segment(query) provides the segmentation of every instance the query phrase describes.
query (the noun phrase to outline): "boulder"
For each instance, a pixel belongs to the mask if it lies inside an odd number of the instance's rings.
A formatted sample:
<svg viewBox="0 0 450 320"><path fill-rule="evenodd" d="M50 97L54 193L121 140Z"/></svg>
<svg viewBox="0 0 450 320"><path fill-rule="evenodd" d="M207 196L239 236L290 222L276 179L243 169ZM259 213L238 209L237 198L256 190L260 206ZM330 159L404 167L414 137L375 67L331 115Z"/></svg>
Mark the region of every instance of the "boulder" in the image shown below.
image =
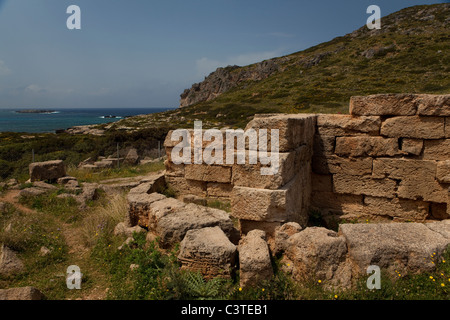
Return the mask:
<svg viewBox="0 0 450 320"><path fill-rule="evenodd" d="M29 188L27 188L20 191L19 193L19 197L36 197L46 193L48 191L39 188L33 187Z"/></svg>
<svg viewBox="0 0 450 320"><path fill-rule="evenodd" d="M24 271L25 267L23 263L14 251L13 251L4 245L3 244L0 248L0 275L7 276L14 275L20 273Z"/></svg>
<svg viewBox="0 0 450 320"><path fill-rule="evenodd" d="M270 280L273 275L273 269L272 267L270 253L268 245L265 239L265 232L261 230L251 230L239 243L239 254L240 276L240 287L246 287L257 286L262 280Z"/></svg>
<svg viewBox="0 0 450 320"><path fill-rule="evenodd" d="M31 163L29 166L29 170L31 182L38 181L55 181L59 178L66 176L66 170L64 164L62 160L55 160L53 161L41 162Z"/></svg>
<svg viewBox="0 0 450 320"><path fill-rule="evenodd" d="M58 179L57 180L57 184L64 185L65 185L70 182L73 181L77 181L77 178L69 176L66 176L62 177Z"/></svg>
<svg viewBox="0 0 450 320"><path fill-rule="evenodd" d="M219 276L229 278L232 274L236 259L236 246L232 244L220 227L211 227L186 231L186 235L180 245L180 251L178 258L182 265L182 269L186 269L191 271L200 272L205 278L210 279Z"/></svg>
<svg viewBox="0 0 450 320"><path fill-rule="evenodd" d="M45 298L44 294L43 294L37 289L33 287L22 287L20 288L0 289L0 300L44 300Z"/></svg>
<svg viewBox="0 0 450 320"><path fill-rule="evenodd" d="M43 181L36 181L32 183L33 187L34 187L48 191L56 190L58 188L50 184L49 184Z"/></svg>

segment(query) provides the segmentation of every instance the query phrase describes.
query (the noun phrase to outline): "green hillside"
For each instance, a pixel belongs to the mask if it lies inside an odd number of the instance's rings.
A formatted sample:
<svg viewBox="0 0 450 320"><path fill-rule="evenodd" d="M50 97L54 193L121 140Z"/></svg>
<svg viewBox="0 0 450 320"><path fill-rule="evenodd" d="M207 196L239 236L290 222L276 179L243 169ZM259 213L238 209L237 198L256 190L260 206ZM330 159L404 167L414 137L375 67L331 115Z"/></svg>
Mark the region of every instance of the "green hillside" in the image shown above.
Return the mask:
<svg viewBox="0 0 450 320"><path fill-rule="evenodd" d="M151 121L169 116L171 123L189 124L193 118L204 120L208 125L223 126L243 126L254 113L282 112L295 113L301 112L347 113L349 98L355 95L364 95L380 93L450 93L449 69L450 65L450 4L428 5L407 8L382 18L382 30L370 30L365 26L354 32L285 57L270 59L281 65L280 71L261 81L247 81L224 93L213 100L202 102L157 116L151 117ZM234 68L229 72L242 72L253 65L239 68ZM127 123L134 127L133 119Z"/></svg>

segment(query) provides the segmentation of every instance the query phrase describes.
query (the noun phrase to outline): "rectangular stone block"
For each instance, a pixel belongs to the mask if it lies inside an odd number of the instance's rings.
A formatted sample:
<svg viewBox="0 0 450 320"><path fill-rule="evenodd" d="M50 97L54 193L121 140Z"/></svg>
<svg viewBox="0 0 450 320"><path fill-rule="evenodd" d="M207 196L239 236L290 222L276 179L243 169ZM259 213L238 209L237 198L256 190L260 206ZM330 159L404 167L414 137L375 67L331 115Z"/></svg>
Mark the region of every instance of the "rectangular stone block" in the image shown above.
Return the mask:
<svg viewBox="0 0 450 320"><path fill-rule="evenodd" d="M186 165L182 164L177 165L172 162L168 160L165 160L164 163L166 171L166 172L171 174L174 176L184 176L184 172L185 166Z"/></svg>
<svg viewBox="0 0 450 320"><path fill-rule="evenodd" d="M450 160L445 160L447 161L438 161L437 164L437 169L436 176L437 180L441 183L445 183L450 184Z"/></svg>
<svg viewBox="0 0 450 320"><path fill-rule="evenodd" d="M395 117L387 119L382 123L381 130L381 135L389 137L394 137L398 138L403 137L407 138L428 139L439 139L444 138L444 117L430 117L414 116L406 117L402 116L400 117Z"/></svg>
<svg viewBox="0 0 450 320"><path fill-rule="evenodd" d="M328 114L319 114L317 120L317 125L319 130L323 128L329 129L328 132L333 132L332 129L336 129L335 130L333 135L337 136L342 135L349 135L360 132L361 133L367 133L373 135L379 134L380 129L381 125L381 121L379 116L360 116Z"/></svg>
<svg viewBox="0 0 450 320"><path fill-rule="evenodd" d="M399 154L398 145L398 140L393 138L376 137L364 136L359 136L355 137L340 137L336 138L336 147L335 151L337 155L343 156L358 157L371 156L369 157L388 156L393 156Z"/></svg>
<svg viewBox="0 0 450 320"><path fill-rule="evenodd" d="M206 197L207 182L201 181L188 180L184 177L174 176L167 174L165 175L167 185L171 187L178 195L186 195L190 194L202 197Z"/></svg>
<svg viewBox="0 0 450 320"><path fill-rule="evenodd" d="M380 197L394 198L397 184L394 180L388 179L374 179L370 177L362 177L337 174L333 175L333 180L334 192L346 194L366 195Z"/></svg>
<svg viewBox="0 0 450 320"><path fill-rule="evenodd" d="M407 199L420 200L435 202L446 202L445 186L440 185L436 179L436 175L437 165L435 161L416 160L404 159L375 159L373 165L373 177L378 178L385 177L397 180L400 180L397 192L398 197Z"/></svg>
<svg viewBox="0 0 450 320"><path fill-rule="evenodd" d="M305 154L307 147L303 146L296 150L288 153L278 153L277 160L272 164L262 165L258 158L258 152L254 151L249 151L246 158L246 164L237 164L233 165L233 172L232 181L235 186L240 186L256 188L271 189L277 189L283 186L293 179L297 172L301 167L306 165L305 161L310 163L311 153L309 157ZM262 174L267 172L260 171L264 168L269 168L271 167L274 169L273 174ZM249 164L249 158L251 156L258 160L258 164ZM271 153L268 153L268 157L271 157ZM278 170L277 168L276 161L278 161Z"/></svg>
<svg viewBox="0 0 450 320"><path fill-rule="evenodd" d="M233 187L233 185L232 184L222 183L211 182L207 183L207 195L208 197L217 198L230 198Z"/></svg>
<svg viewBox="0 0 450 320"><path fill-rule="evenodd" d="M412 139L406 138L401 140L401 150L409 154L416 155L420 155L422 151L423 147L423 140L417 139Z"/></svg>
<svg viewBox="0 0 450 320"><path fill-rule="evenodd" d="M423 94L418 96L418 115L435 116L450 116L450 94L442 95L435 95Z"/></svg>
<svg viewBox="0 0 450 320"><path fill-rule="evenodd" d="M231 183L231 176L232 172L231 167L215 165L209 165L203 164L199 165L194 164L190 165L185 165L185 178L190 180L212 182L227 183Z"/></svg>
<svg viewBox="0 0 450 320"><path fill-rule="evenodd" d="M310 205L302 203L309 200L309 196L306 194L311 192L306 183L305 178L299 174L284 187L276 190L260 189L234 186L231 197L232 216L239 219L256 221L279 222L295 221L299 223L306 223L308 215L306 208Z"/></svg>
<svg viewBox="0 0 450 320"><path fill-rule="evenodd" d="M391 199L367 196L364 199L365 210L368 215L385 216L392 218L396 221L401 222L424 222L427 218L429 214L429 203L422 201L417 201L395 198Z"/></svg>
<svg viewBox="0 0 450 320"><path fill-rule="evenodd" d="M312 144L315 131L316 121L316 115L312 114L293 114L285 115L283 114L269 117L256 117L246 125L245 131L249 129L255 129L258 133L260 129L268 129L268 140L270 141L271 134L269 129L279 129L279 152L288 152L296 149L302 145L310 145ZM268 149L270 151L270 145Z"/></svg>
<svg viewBox="0 0 450 320"><path fill-rule="evenodd" d="M350 114L360 116L370 116L372 115L377 116L400 115L415 115L417 110L416 95L410 94L376 94L378 95L360 96L355 96L350 98Z"/></svg>
<svg viewBox="0 0 450 320"><path fill-rule="evenodd" d="M357 211L361 211L363 207L363 195L342 194L331 192L313 192L311 199L311 205L316 208L325 208L342 213L348 213L351 211L355 211L355 207Z"/></svg>
<svg viewBox="0 0 450 320"><path fill-rule="evenodd" d="M424 143L423 159L428 160L446 160L450 159L450 139L443 139L439 140L425 140Z"/></svg>
<svg viewBox="0 0 450 320"><path fill-rule="evenodd" d="M312 167L314 172L320 174L344 174L348 175L357 176L367 175L372 173L372 158L351 158L339 157L335 155L330 156L318 158L319 157L313 157L313 163Z"/></svg>

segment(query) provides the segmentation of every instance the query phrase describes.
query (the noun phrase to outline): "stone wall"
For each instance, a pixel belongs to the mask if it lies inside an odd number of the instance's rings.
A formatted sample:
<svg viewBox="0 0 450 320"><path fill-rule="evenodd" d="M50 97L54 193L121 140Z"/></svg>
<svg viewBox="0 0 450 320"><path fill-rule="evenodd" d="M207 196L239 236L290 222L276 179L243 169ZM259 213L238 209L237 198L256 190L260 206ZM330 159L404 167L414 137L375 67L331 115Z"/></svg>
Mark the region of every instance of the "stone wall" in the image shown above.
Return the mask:
<svg viewBox="0 0 450 320"><path fill-rule="evenodd" d="M450 176L450 95L426 95L389 94L363 97L351 97L349 115L313 114L297 114L257 115L244 129L265 130L279 129L280 166L277 174L264 176L260 172L262 163L248 164L248 156L253 150L246 145L246 163L229 165L184 164L176 165L171 158L173 147L179 143L171 140L171 132L167 137L165 144L168 159L166 163L166 182L180 195L193 195L204 198L213 198L231 201L232 215L239 220L242 234L254 229L264 229L270 238L276 227L285 222L294 221L306 226L310 212L318 212L329 226L340 220L401 221L442 220L450 217L449 198ZM203 149L211 143L203 142ZM222 131L223 142L227 134ZM189 130L192 137L194 130Z"/></svg>
<svg viewBox="0 0 450 320"><path fill-rule="evenodd" d="M312 185L313 193L311 206L320 212L329 225L338 220L396 221L401 222L412 221L421 222L434 219L439 220L449 218L450 156L450 95L430 95L393 94L362 97L352 97L350 103L350 115L317 115L317 131L314 142Z"/></svg>

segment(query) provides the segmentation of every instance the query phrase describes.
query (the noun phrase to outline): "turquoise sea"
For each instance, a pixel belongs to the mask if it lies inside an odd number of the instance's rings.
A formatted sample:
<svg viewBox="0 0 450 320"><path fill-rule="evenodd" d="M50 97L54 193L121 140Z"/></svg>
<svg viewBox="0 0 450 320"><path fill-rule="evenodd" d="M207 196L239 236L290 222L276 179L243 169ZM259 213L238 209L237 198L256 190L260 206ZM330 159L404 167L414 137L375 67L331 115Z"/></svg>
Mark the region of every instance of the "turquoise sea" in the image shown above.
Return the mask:
<svg viewBox="0 0 450 320"><path fill-rule="evenodd" d="M54 113L17 113L16 111L21 109L0 109L0 132L23 132L32 133L53 132L58 129L66 129L73 126L105 123L114 122L129 116L162 112L171 109L167 108L104 108L62 109L51 109ZM116 116L116 118L106 118L109 116Z"/></svg>

